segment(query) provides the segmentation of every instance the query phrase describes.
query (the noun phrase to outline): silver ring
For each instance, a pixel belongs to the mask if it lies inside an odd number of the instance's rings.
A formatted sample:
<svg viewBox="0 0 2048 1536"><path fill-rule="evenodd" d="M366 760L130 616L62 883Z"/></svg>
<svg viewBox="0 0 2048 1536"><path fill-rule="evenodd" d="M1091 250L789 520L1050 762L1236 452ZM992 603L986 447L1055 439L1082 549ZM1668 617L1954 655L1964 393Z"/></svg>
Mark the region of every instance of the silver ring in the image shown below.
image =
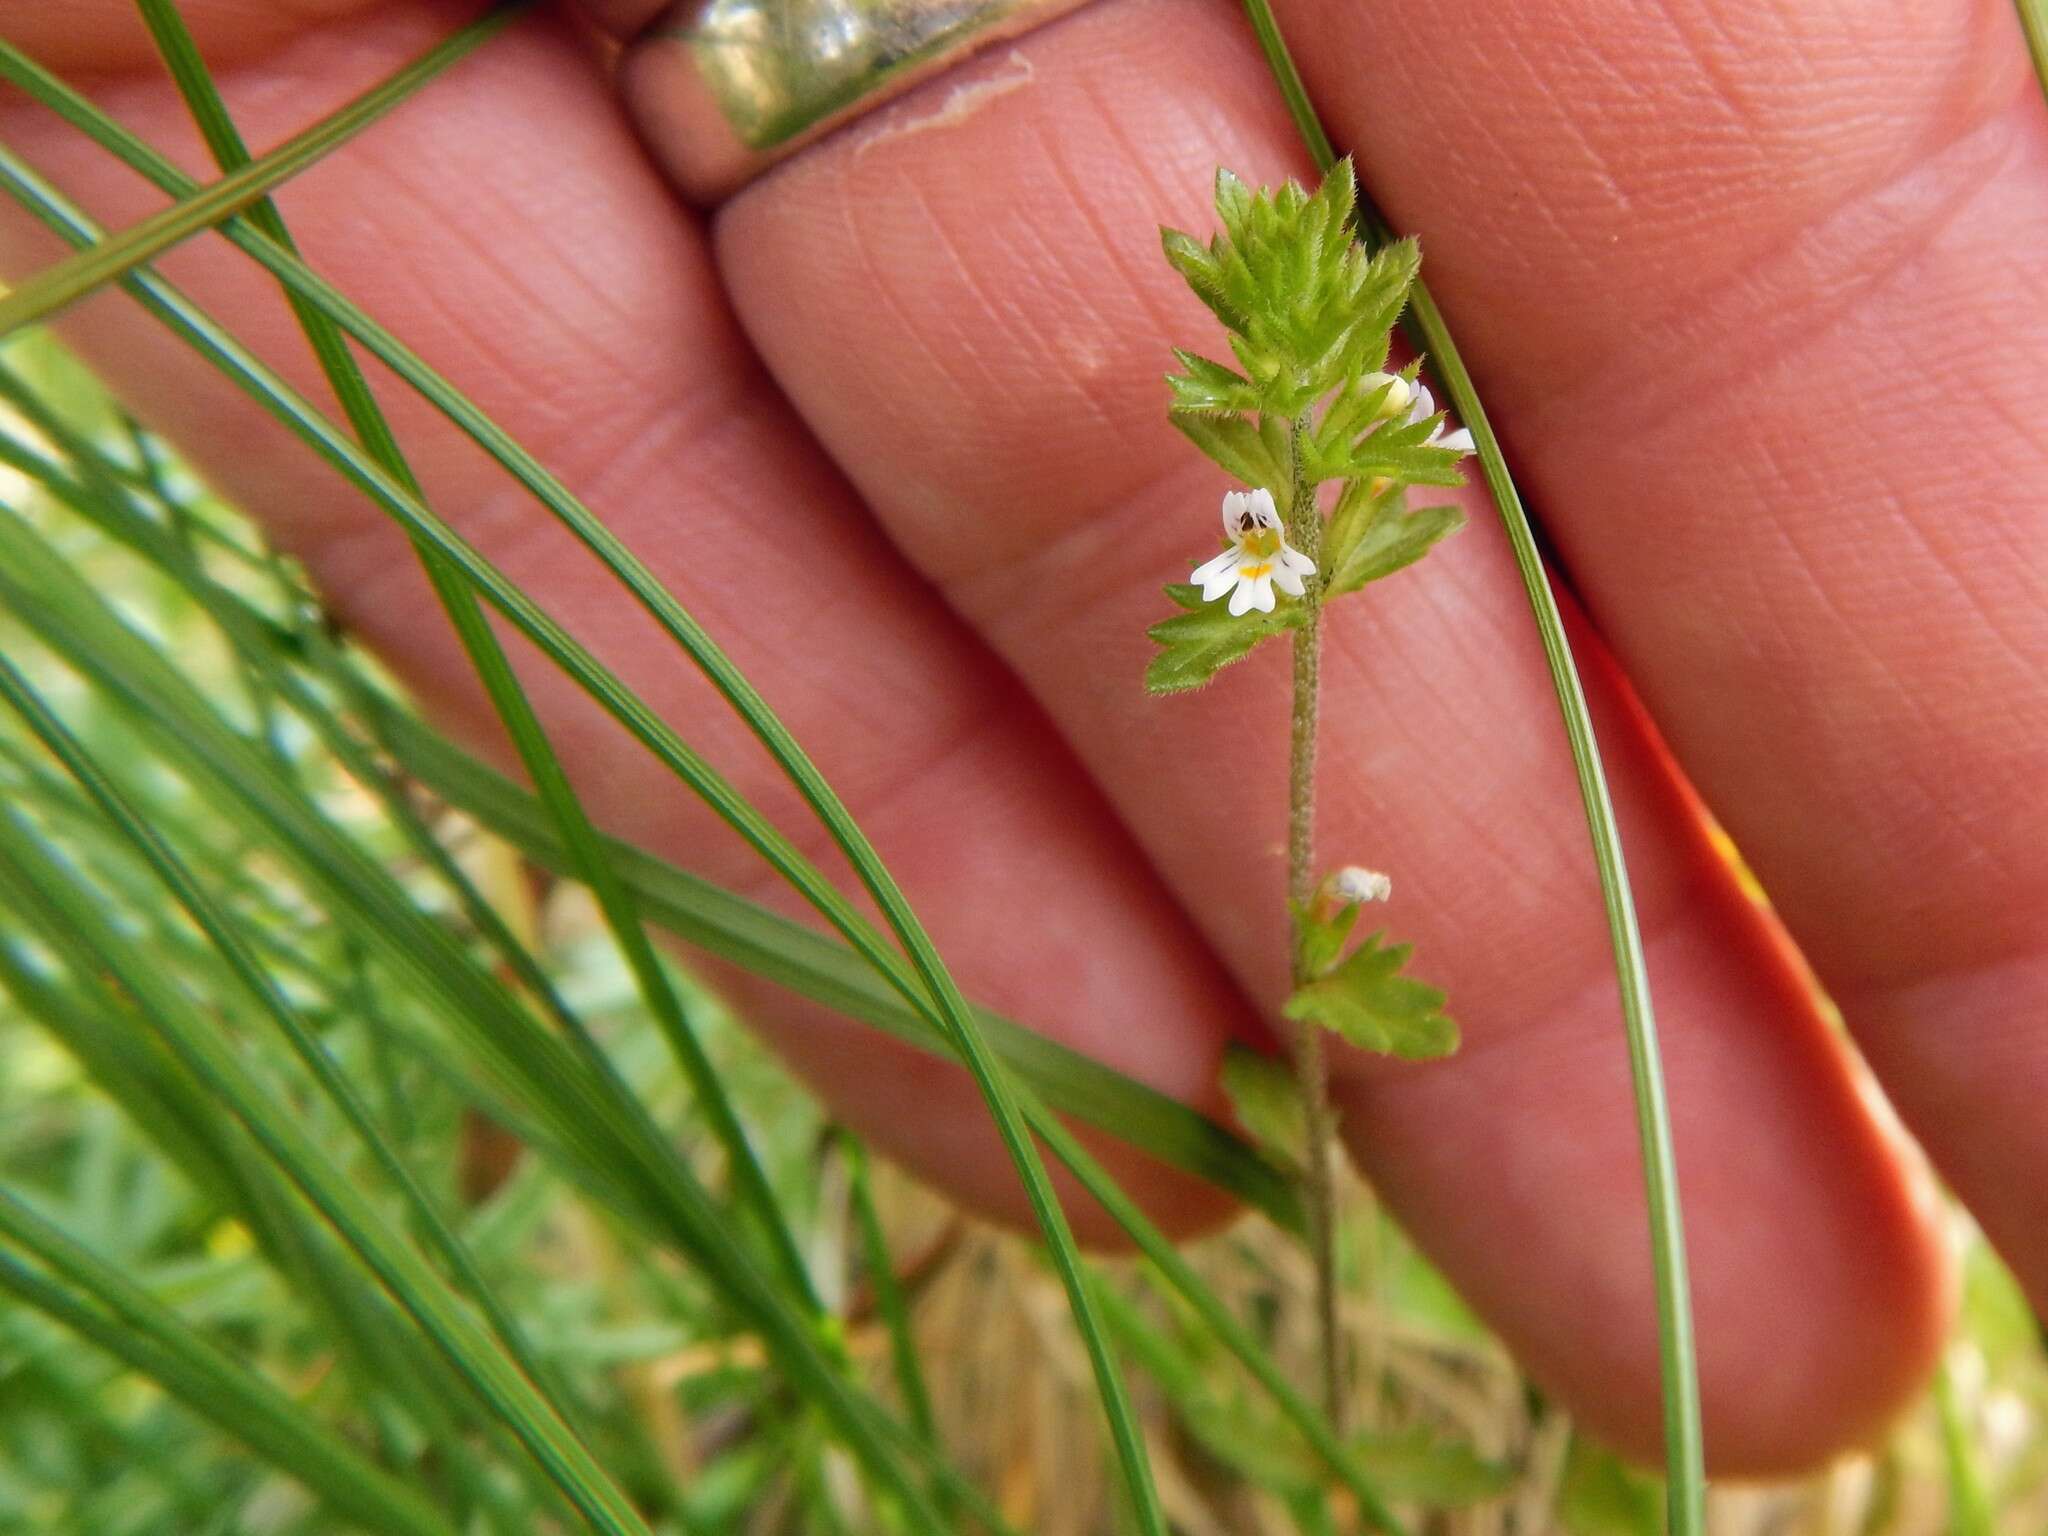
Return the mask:
<svg viewBox="0 0 2048 1536"><path fill-rule="evenodd" d="M620 66L620 90L647 143L687 197L701 204L715 204L778 161L848 121L994 43L1014 38L1086 3L1082 0L685 0L652 25L628 50Z"/></svg>

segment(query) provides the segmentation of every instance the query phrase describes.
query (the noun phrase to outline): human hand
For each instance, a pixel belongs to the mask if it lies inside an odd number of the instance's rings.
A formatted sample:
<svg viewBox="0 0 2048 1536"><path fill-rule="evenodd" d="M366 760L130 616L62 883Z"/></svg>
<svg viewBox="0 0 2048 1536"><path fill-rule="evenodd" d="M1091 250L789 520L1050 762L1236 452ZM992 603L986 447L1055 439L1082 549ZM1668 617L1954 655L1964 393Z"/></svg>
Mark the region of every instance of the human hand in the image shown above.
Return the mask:
<svg viewBox="0 0 2048 1536"><path fill-rule="evenodd" d="M2048 1006L2048 543L2041 539L2048 295L2031 257L2048 235L2048 122L2005 7L1781 8L1296 4L1283 13L1325 117L1394 221L1423 235L1427 268L1596 630L1578 637L1628 838L1665 1038L1692 1257L1710 1452L1724 1471L1798 1466L1875 1429L1932 1360L1948 1305L1936 1216L1909 1155L1869 1106L1774 926L1743 899L1603 660L1603 640L1760 876L1921 1142L2046 1304ZM650 170L584 41L560 23L528 23L281 195L307 255L566 477L704 620L815 755L870 830L970 993L1211 1111L1224 1042L1260 1036L1286 981L1278 848L1285 689L1232 675L1192 701L1151 702L1138 685L1159 585L1203 547L1222 485L1163 423L1165 348L1209 323L1156 253L1157 223L1203 230L1217 162L1264 181L1307 171L1249 34L1228 5L1105 0L861 118L706 214L685 210ZM1461 1055L1430 1067L1339 1062L1346 1135L1376 1188L1541 1379L1606 1436L1647 1451L1657 1432L1655 1337L1635 1135L1605 930L1548 682L1506 550L1474 492L1470 533L1331 619L1325 681L1323 846L1397 871L1400 917L1466 1030ZM210 465L308 561L338 610L462 733L490 742L489 714L396 532L115 295L79 312L76 333L125 394ZM740 728L562 534L417 400L383 391L433 501L792 829L797 807ZM739 1000L850 1123L966 1201L1016 1217L1014 1178L964 1077L740 977ZM221 0L187 7L250 139L265 144L388 72L448 25L445 8L365 4L314 27ZM738 889L768 891L753 859L542 666L525 670L589 801L609 826ZM19 0L6 31L205 175L205 159L127 6ZM314 372L274 286L237 255L195 246L165 267L303 384ZM117 225L152 206L102 155L21 102L7 102L6 139ZM1116 1170L1177 1231L1223 1214L1207 1192L1128 1157ZM8 224L10 273L49 254Z"/></svg>

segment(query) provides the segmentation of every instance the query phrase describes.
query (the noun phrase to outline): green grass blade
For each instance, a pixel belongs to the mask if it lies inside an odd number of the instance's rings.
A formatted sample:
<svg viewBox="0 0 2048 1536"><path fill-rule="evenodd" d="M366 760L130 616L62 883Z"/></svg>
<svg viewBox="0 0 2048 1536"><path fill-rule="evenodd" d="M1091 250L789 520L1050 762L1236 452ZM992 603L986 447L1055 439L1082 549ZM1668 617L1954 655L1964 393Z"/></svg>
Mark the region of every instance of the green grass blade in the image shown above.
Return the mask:
<svg viewBox="0 0 2048 1536"><path fill-rule="evenodd" d="M1470 376L1427 287L1415 284L1408 323L1419 346L1431 357L1460 420L1473 435L1483 476L1501 517L1541 639L1575 767L1609 925L1634 1086L1649 1212L1658 1311L1670 1525L1673 1536L1702 1536L1705 1519L1705 1473L1693 1322L1672 1133L1645 960L1617 822L1587 702L1530 523ZM1328 171L1336 158L1266 0L1245 0L1246 9L1294 120L1320 171ZM1392 229L1361 191L1358 205L1361 231L1373 245L1393 238Z"/></svg>
<svg viewBox="0 0 2048 1536"><path fill-rule="evenodd" d="M506 1426L594 1529L610 1536L651 1536L635 1510L533 1386L501 1352L425 1263L388 1229L374 1207L310 1140L288 1109L274 1100L219 1038L210 1022L111 927L93 899L13 808L0 809L0 867L8 870L43 938L78 975L113 978L183 1064L257 1141Z"/></svg>
<svg viewBox="0 0 2048 1536"><path fill-rule="evenodd" d="M1016 1105L1008 1075L986 1046L959 991L903 894L860 829L793 738L717 646L651 574L567 489L493 427L478 442L511 462L576 534L617 574L680 645L763 743L844 853L895 933L988 1106L1051 1252L1087 1353L1141 1530L1162 1536L1165 1526L1139 1431L1104 1329L1099 1322L1070 1227ZM507 617L678 774L863 952L887 966L886 951L844 897L603 666L466 542L336 432L318 411L162 280L138 271L125 280L155 312L406 527L414 538L436 546ZM100 238L92 223L11 154L0 154L0 169L11 191L62 235L83 246ZM481 425L486 419L443 382L443 394ZM315 298L314 288L294 276L294 290ZM272 270L292 274L294 265L282 260Z"/></svg>
<svg viewBox="0 0 2048 1536"><path fill-rule="evenodd" d="M408 98L422 86L502 30L518 11L514 7L493 12L455 33L384 82L254 162L120 233L50 267L0 298L0 338L43 319L152 260L179 243L239 212L347 141Z"/></svg>
<svg viewBox="0 0 2048 1536"><path fill-rule="evenodd" d="M2048 0L2014 0L2037 78L2043 89L2044 97L2048 97Z"/></svg>
<svg viewBox="0 0 2048 1536"><path fill-rule="evenodd" d="M950 1050L929 1011L916 1009L849 948L619 840L608 850L652 920L693 945L930 1052ZM1301 1231L1300 1203L1293 1183L1244 1141L1187 1106L990 1010L976 1008L977 1021L1009 1065L1051 1106L1121 1138L1161 1162L1198 1176L1243 1200L1289 1231ZM406 714L366 694L359 702L377 724L381 741L412 777L549 868L566 869L566 856L534 798Z"/></svg>
<svg viewBox="0 0 2048 1536"><path fill-rule="evenodd" d="M430 581L528 773L547 805L572 856L572 872L590 888L647 1004L691 1083L725 1151L733 1177L785 1279L813 1314L822 1310L786 1218L727 1094L650 943L630 891L616 876L592 824L479 604L453 568L427 545L415 545ZM287 290L287 297L358 438L378 464L417 499L424 494L337 326L306 299ZM250 156L172 0L140 0L141 12L219 166L232 176L250 164ZM296 248L279 210L266 196L248 210L248 222L285 252L296 256ZM598 1048L579 1027L571 1036L589 1054Z"/></svg>
<svg viewBox="0 0 2048 1536"><path fill-rule="evenodd" d="M859 1234L864 1268L889 1337L892 1368L912 1427L932 1447L940 1445L930 1396L920 1366L906 1301L873 1199L866 1150L856 1137L844 1135L839 1142L848 1166L850 1183L849 1197Z"/></svg>
<svg viewBox="0 0 2048 1536"><path fill-rule="evenodd" d="M375 1536L455 1536L455 1529L416 1490L392 1478L259 1375L240 1366L119 1272L51 1226L5 1190L0 1188L0 1235L93 1297L93 1306L10 1256L0 1253L0 1290L8 1290L142 1374L316 1494L342 1516Z"/></svg>
<svg viewBox="0 0 2048 1536"><path fill-rule="evenodd" d="M1958 1396L1952 1375L1945 1360L1937 1369L1934 1387L1948 1488L1947 1536L1997 1536L1998 1524L1972 1439L1971 1429Z"/></svg>
<svg viewBox="0 0 2048 1536"><path fill-rule="evenodd" d="M267 674L266 686L311 726L359 782L372 788L417 855L443 877L471 920L557 1018L567 1012L517 940L505 931L418 817L331 711L282 668L308 662L337 688L405 775L514 844L530 859L561 874L573 872L556 825L533 795L479 763L367 685L317 630L285 632L213 580L152 523L126 508L88 499L52 466L0 434L0 460L42 481L45 488L180 582L219 621L238 652ZM608 840L605 851L650 919L693 945L934 1054L950 1051L928 1003L917 1009L848 948L619 840ZM990 1010L976 1008L976 1018L1004 1058L1051 1107L1119 1137L1167 1165L1207 1180L1298 1235L1302 1219L1295 1184L1243 1140L1182 1103ZM37 404L0 364L0 397L33 412ZM92 445L70 438L62 445L75 456L92 454ZM44 415L35 424L60 438L66 428Z"/></svg>
<svg viewBox="0 0 2048 1536"><path fill-rule="evenodd" d="M1305 1398L1242 1322L1205 1285L1175 1245L1151 1223L1070 1131L1041 1105L1026 1101L1034 1130L1089 1193L1117 1220L1163 1279L1182 1296L1267 1393L1331 1471L1352 1492L1371 1525L1388 1536L1406 1536L1405 1528L1388 1508L1374 1484L1320 1410Z"/></svg>
<svg viewBox="0 0 2048 1536"><path fill-rule="evenodd" d="M481 1312L519 1368L550 1395L551 1404L567 1421L567 1393L542 1367L522 1329L500 1301L434 1201L394 1151L361 1098L319 1038L306 1027L250 949L235 921L217 904L174 851L125 798L106 773L5 656L0 656L0 695L67 770L110 822L119 828L215 948L235 978L277 1026L403 1196L418 1227Z"/></svg>
<svg viewBox="0 0 2048 1536"><path fill-rule="evenodd" d="M851 1447L905 1507L921 1530L937 1532L945 1527L876 1425L877 1408L840 1376L812 1322L790 1309L733 1242L694 1174L615 1077L599 1075L552 1034L533 1025L379 867L349 847L287 787L277 783L270 759L229 731L175 671L107 612L97 597L16 518L0 510L0 604L10 607L73 666L150 727L153 741L176 763L239 803L239 813L276 831L275 847L341 911L366 916L362 929L400 974L413 974L453 1019L483 1027L477 1038L506 1079L522 1084L563 1146L575 1150L597 1188L620 1191L637 1221L653 1225L752 1319L799 1391L835 1418Z"/></svg>

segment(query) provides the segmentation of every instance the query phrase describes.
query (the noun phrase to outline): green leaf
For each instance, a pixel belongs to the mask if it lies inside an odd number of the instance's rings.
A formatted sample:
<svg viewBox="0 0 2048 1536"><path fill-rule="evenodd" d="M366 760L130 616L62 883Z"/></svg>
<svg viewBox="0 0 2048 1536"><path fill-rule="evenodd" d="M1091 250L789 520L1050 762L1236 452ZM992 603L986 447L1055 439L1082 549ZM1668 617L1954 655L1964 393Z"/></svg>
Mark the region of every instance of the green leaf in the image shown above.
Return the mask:
<svg viewBox="0 0 2048 1536"><path fill-rule="evenodd" d="M1430 438L1443 424L1442 412L1411 423L1380 422L1349 441L1324 442L1311 435L1306 456L1311 477L1318 479L1390 478L1415 483L1454 486L1463 483L1460 465L1465 455L1458 449L1433 445Z"/></svg>
<svg viewBox="0 0 2048 1536"><path fill-rule="evenodd" d="M1180 374L1168 374L1167 381L1173 396L1172 409L1177 412L1222 413L1255 412L1261 404L1261 391L1246 378L1226 366L1176 347L1173 354L1187 372Z"/></svg>
<svg viewBox="0 0 2048 1536"><path fill-rule="evenodd" d="M1319 979L1336 964L1362 910L1356 903L1342 906L1330 917L1322 917L1312 908L1290 901L1289 905L1296 923L1298 960L1301 974Z"/></svg>
<svg viewBox="0 0 2048 1536"><path fill-rule="evenodd" d="M1321 419L1312 428L1314 444L1325 454L1355 439L1392 414L1387 408L1388 397L1394 386L1391 377L1374 373L1347 380L1326 408ZM1399 376L1411 385L1416 368L1412 366Z"/></svg>
<svg viewBox="0 0 2048 1536"><path fill-rule="evenodd" d="M1197 587L1173 583L1165 588L1167 596L1187 611L1152 626L1147 634L1163 648L1146 669L1145 680L1148 690L1159 695L1195 689L1210 681L1218 670L1247 656L1261 641L1299 626L1303 611L1298 603L1284 601L1271 613L1252 612L1232 617L1223 602L1202 603Z"/></svg>
<svg viewBox="0 0 2048 1536"><path fill-rule="evenodd" d="M1370 481L1349 481L1335 508L1323 543L1329 595L1353 591L1420 561L1440 540L1464 527L1464 514L1453 506L1433 506L1405 512L1403 488L1392 482L1375 489Z"/></svg>
<svg viewBox="0 0 2048 1536"><path fill-rule="evenodd" d="M1271 489L1283 512L1291 477L1283 459L1274 454L1269 440L1255 423L1244 416L1174 408L1168 415L1171 423L1232 476L1250 486ZM1219 365L1210 365L1225 373L1230 372Z"/></svg>
<svg viewBox="0 0 2048 1536"><path fill-rule="evenodd" d="M1434 1059L1455 1051L1459 1039L1456 1024L1440 1011L1446 997L1440 990L1401 974L1412 952L1412 945L1381 946L1382 934L1373 933L1328 975L1297 990L1282 1010L1288 1018L1313 1022L1334 1032L1360 1048L1413 1060Z"/></svg>
<svg viewBox="0 0 2048 1536"><path fill-rule="evenodd" d="M1178 230L1161 227L1162 245L1168 261L1184 278L1195 293L1228 328L1239 331L1249 320L1231 300L1218 262L1211 252L1192 237Z"/></svg>
<svg viewBox="0 0 2048 1536"><path fill-rule="evenodd" d="M1230 332L1230 343L1259 409L1291 419L1333 389L1384 364L1390 329L1398 318L1420 258L1411 241L1370 255L1351 238L1356 186L1347 161L1333 168L1313 195L1294 183L1254 191L1228 170L1218 171L1215 200L1222 231L1206 248L1180 231L1162 232L1167 259Z"/></svg>
<svg viewBox="0 0 2048 1536"><path fill-rule="evenodd" d="M1306 1141L1304 1107L1295 1075L1283 1059L1234 1043L1226 1048L1219 1081L1239 1122L1260 1147L1296 1169L1304 1163Z"/></svg>
<svg viewBox="0 0 2048 1536"><path fill-rule="evenodd" d="M1558 1494L1556 1512L1559 1524L1573 1536L1659 1536L1664 1530L1664 1488L1658 1479L1630 1468L1609 1452L1575 1434L1567 1452L1566 1463Z"/></svg>

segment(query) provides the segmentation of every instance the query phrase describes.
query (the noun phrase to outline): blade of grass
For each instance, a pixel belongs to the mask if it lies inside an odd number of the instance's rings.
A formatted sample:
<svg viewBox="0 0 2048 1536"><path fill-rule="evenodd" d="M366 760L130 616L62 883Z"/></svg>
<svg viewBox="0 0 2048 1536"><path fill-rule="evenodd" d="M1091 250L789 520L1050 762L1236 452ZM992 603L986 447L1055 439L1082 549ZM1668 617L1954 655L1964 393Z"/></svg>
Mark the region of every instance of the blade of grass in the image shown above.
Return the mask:
<svg viewBox="0 0 2048 1536"><path fill-rule="evenodd" d="M47 490L180 582L213 615L240 654L266 673L266 686L313 728L354 777L374 791L419 855L444 876L470 916L534 993L546 1000L550 985L508 933L500 937L490 913L403 796L391 792L376 764L320 700L279 668L309 663L340 692L386 753L410 779L507 839L538 864L564 874L572 868L555 826L534 797L450 744L367 683L317 629L285 631L206 574L152 522L126 506L89 499L48 461L10 441L0 429L0 461L40 480ZM696 946L929 1052L949 1051L928 1005L916 1010L848 948L621 841L608 839L605 851L651 920ZM995 1013L977 1007L976 1017L1006 1061L1052 1106L1232 1194L1292 1233L1301 1229L1300 1203L1292 1182L1241 1139L1187 1106ZM36 418L74 457L96 452L56 420ZM0 397L33 412L38 405L0 363Z"/></svg>
<svg viewBox="0 0 2048 1536"><path fill-rule="evenodd" d="M317 1495L341 1516L375 1536L455 1536L455 1530L416 1490L391 1477L259 1375L240 1366L129 1279L51 1226L5 1189L0 1189L0 1234L92 1297L96 1307L8 1255L0 1254L0 1289L8 1290L143 1375Z"/></svg>
<svg viewBox="0 0 2048 1536"><path fill-rule="evenodd" d="M1460 419L1473 436L1483 475L1501 517L1543 646L1575 767L1609 925L1634 1086L1649 1212L1658 1313L1670 1527L1673 1536L1700 1536L1705 1522L1705 1473L1691 1302L1670 1118L1646 967L1619 829L1586 699L1528 518L1477 392L1440 312L1424 284L1416 282L1407 322L1418 346L1431 357ZM1270 0L1244 0L1245 8L1295 123L1320 172L1327 172L1337 159L1272 13ZM1358 201L1360 231L1371 246L1393 239L1391 227L1362 191Z"/></svg>
<svg viewBox="0 0 2048 1536"><path fill-rule="evenodd" d="M366 1293L353 1272L343 1275L321 1233L310 1228L285 1186L234 1122L224 1119L183 1065L146 1031L137 1029L117 999L85 997L57 984L7 944L0 944L0 984L77 1059L87 1074L218 1210L238 1217L267 1260L320 1320L344 1364L372 1400L386 1394L427 1430L459 1479L468 1480L467 1457L434 1360L409 1359L393 1326L401 1322L375 1292ZM402 1459L406 1452L390 1443L386 1452ZM19 933L30 919L22 912L15 928Z"/></svg>
<svg viewBox="0 0 2048 1536"><path fill-rule="evenodd" d="M1948 1486L1947 1536L1996 1536L1997 1521L1971 1437L1971 1428L1960 1401L1951 1372L1945 1359L1937 1369L1934 1387Z"/></svg>
<svg viewBox="0 0 2048 1536"><path fill-rule="evenodd" d="M417 1226L484 1317L509 1355L567 1422L572 1422L566 1385L542 1366L523 1330L505 1308L438 1207L382 1134L369 1110L319 1038L304 1025L243 938L239 926L213 900L167 842L160 837L9 660L0 655L0 695L131 844L216 949L235 978L277 1026L402 1195Z"/></svg>
<svg viewBox="0 0 2048 1536"><path fill-rule="evenodd" d="M687 872L630 844L614 839L607 848L652 920L693 945L935 1054L949 1050L928 1011L914 1008L847 947ZM976 1019L1004 1060L1052 1107L1118 1137L1168 1165L1196 1175L1243 1200L1286 1230L1299 1234L1302 1217L1293 1183L1239 1138L1187 1106L996 1013L977 1007ZM364 691L358 707L373 719L381 742L416 781L502 836L546 868L566 869L566 857L534 798L388 702Z"/></svg>
<svg viewBox="0 0 2048 1536"><path fill-rule="evenodd" d="M211 1023L107 922L87 889L79 885L32 827L12 808L0 808L0 865L27 899L23 909L76 975L107 976L117 983L180 1061L252 1136L534 1458L594 1529L612 1536L651 1536L637 1513L546 1401L462 1308L433 1271L387 1228L376 1209L310 1140L288 1109L278 1104L217 1036Z"/></svg>
<svg viewBox="0 0 2048 1536"><path fill-rule="evenodd" d="M592 891L652 1016L668 1041L726 1153L732 1176L792 1291L814 1315L823 1311L787 1221L733 1106L653 950L630 891L619 879L567 775L474 595L451 566L425 544L414 545L439 600L571 854L572 872ZM304 298L287 290L287 298L358 438L375 461L416 499L425 496L337 326ZM220 169L234 175L253 163L190 33L170 0L139 0L141 12ZM287 254L298 252L276 204L266 197L248 209L248 222ZM580 1027L571 1036L587 1054L600 1049Z"/></svg>
<svg viewBox="0 0 2048 1536"><path fill-rule="evenodd" d="M1181 1295L1265 1390L1335 1476L1352 1492L1369 1522L1387 1536L1406 1536L1405 1530L1324 1414L1301 1394L1249 1330L1200 1279L1178 1248L1153 1224L1058 1119L1027 1098L1026 1105L1035 1130L1065 1167L1125 1230L1164 1280Z"/></svg>
<svg viewBox="0 0 2048 1536"><path fill-rule="evenodd" d="M2014 0L2037 78L2043 88L2044 98L2048 98L2048 0Z"/></svg>
<svg viewBox="0 0 2048 1536"><path fill-rule="evenodd" d="M262 157L111 238L98 243L26 280L0 299L0 338L45 318L246 207L343 144L415 93L420 87L503 30L524 6L518 2L490 13L462 28L383 82Z"/></svg>
<svg viewBox="0 0 2048 1536"><path fill-rule="evenodd" d="M940 1445L931 1401L920 1365L903 1292L873 1199L865 1147L853 1136L845 1133L838 1140L849 1169L850 1199L860 1238L864 1269L889 1338L892 1367L912 1428L935 1449Z"/></svg>
<svg viewBox="0 0 2048 1536"><path fill-rule="evenodd" d="M892 998L865 966L837 945L623 844L612 851L643 896L650 913L684 937L757 968L848 1012L879 1008L886 1026ZM1167 1281L1209 1321L1383 1530L1400 1530L1349 1453L1250 1335L1207 1289L1166 1238L1153 1227L1044 1106L1026 1102L1034 1126L1083 1184L1136 1239ZM550 845L548 820L530 796L467 757L357 682L357 710L372 717L381 741L418 781L520 842L543 863L559 863L560 849ZM1115 1129L1115 1112L1131 1092L1150 1093L1079 1057L1075 1069L1105 1074L1103 1119ZM894 1031L932 1050L941 1047L928 1023L906 1014ZM1058 1052L1062 1049L1008 1022L985 1015L989 1028L1015 1031L1019 1046ZM781 971L785 947L818 968L820 977L793 979ZM232 616L233 595L218 592L208 602L220 602ZM1192 1115L1172 1100L1158 1100L1163 1110ZM1252 1163L1281 1190L1287 1188L1262 1163ZM1047 1068L1043 1074L1060 1084L1069 1079ZM346 689L354 679L338 674L334 680ZM289 637L273 636L270 643L282 648ZM293 708L305 710L309 703L292 697Z"/></svg>
<svg viewBox="0 0 2048 1536"><path fill-rule="evenodd" d="M906 953L987 1105L1045 1239L1086 1351L1139 1527L1151 1536L1164 1536L1165 1526L1142 1440L1065 1215L1020 1114L1007 1073L976 1029L963 997L900 889L846 808L786 729L725 655L636 557L532 458L491 426L492 442L501 445L577 536L611 568L687 653L771 754L853 867ZM433 543L500 610L662 759L858 947L881 963L885 948L841 895L653 713L490 563L331 428L319 412L160 279L137 271L124 281L148 306L420 539ZM90 221L9 153L3 164L10 188L64 237L84 246L99 238ZM445 396L487 427L486 419L443 382ZM294 268L283 260L274 269L282 276Z"/></svg>
<svg viewBox="0 0 2048 1536"><path fill-rule="evenodd" d="M813 1323L790 1309L732 1240L694 1174L615 1077L602 1076L514 1007L380 869L343 842L288 786L278 785L271 760L227 729L175 671L108 613L95 595L16 518L0 510L0 599L65 659L144 722L167 756L239 802L243 814L276 828L279 849L342 910L368 913L363 931L400 972L415 974L453 1018L486 1026L479 1038L508 1080L523 1083L562 1145L576 1150L598 1188L624 1189L629 1209L653 1224L752 1318L794 1384L835 1418L855 1453L883 1480L923 1531L944 1527L875 1425L873 1405L837 1372Z"/></svg>

